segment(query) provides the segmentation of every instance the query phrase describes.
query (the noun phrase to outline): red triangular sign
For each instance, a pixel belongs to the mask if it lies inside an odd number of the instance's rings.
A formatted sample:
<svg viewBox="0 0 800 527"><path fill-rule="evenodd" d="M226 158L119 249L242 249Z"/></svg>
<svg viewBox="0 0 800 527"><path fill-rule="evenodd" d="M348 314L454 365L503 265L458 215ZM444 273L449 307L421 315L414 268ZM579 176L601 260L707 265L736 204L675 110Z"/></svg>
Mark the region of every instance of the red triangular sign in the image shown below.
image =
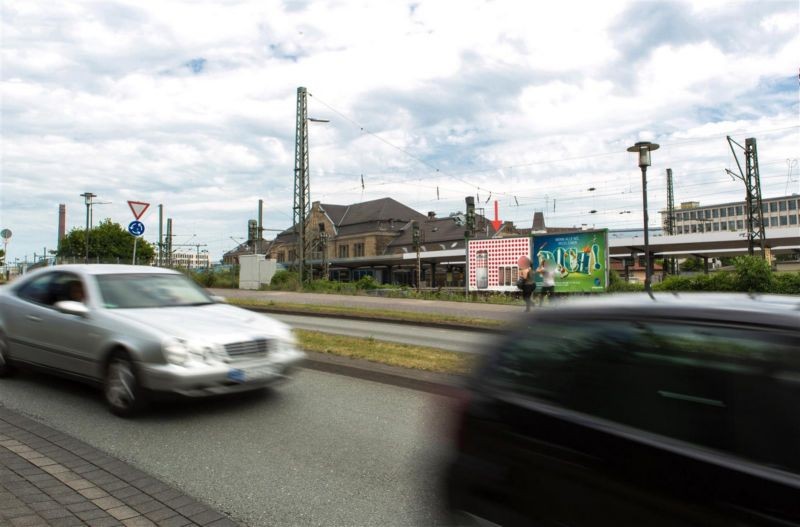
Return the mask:
<svg viewBox="0 0 800 527"><path fill-rule="evenodd" d="M134 201L128 201L128 204L136 220L139 220L148 208L150 204L149 203Z"/></svg>

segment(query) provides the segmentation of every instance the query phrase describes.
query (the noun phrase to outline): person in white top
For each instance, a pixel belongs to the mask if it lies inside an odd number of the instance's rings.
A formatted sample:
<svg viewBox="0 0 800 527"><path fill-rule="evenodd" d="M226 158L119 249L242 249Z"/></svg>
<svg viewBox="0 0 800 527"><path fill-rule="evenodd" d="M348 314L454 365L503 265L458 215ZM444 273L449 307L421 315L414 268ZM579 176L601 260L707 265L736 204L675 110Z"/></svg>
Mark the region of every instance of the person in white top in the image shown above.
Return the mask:
<svg viewBox="0 0 800 527"><path fill-rule="evenodd" d="M543 260L540 264L536 271L537 273L542 275L542 288L540 296L540 306L542 306L545 295L550 299L555 289L555 263L548 260Z"/></svg>

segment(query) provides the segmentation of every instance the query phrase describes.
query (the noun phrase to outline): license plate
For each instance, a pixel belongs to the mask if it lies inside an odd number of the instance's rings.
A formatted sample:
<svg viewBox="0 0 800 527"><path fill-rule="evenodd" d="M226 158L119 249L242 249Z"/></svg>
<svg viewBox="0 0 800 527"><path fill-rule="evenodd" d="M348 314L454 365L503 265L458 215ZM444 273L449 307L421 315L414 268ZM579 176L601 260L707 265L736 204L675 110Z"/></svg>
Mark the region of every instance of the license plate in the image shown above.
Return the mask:
<svg viewBox="0 0 800 527"><path fill-rule="evenodd" d="M258 366L260 367L244 368L246 369L233 368L228 371L228 379L234 382L241 383L260 380L273 376L275 369L271 366Z"/></svg>

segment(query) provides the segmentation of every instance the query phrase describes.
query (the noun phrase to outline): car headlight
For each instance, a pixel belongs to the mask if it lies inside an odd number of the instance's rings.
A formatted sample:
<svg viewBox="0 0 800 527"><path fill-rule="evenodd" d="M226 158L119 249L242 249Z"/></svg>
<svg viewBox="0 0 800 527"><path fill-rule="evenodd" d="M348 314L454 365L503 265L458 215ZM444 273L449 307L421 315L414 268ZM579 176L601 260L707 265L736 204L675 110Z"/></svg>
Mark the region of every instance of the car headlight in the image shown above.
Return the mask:
<svg viewBox="0 0 800 527"><path fill-rule="evenodd" d="M166 339L162 343L162 348L166 359L169 363L184 366L189 366L193 363L211 363L218 358L219 353L216 346L194 341L190 341L179 338L171 337Z"/></svg>
<svg viewBox="0 0 800 527"><path fill-rule="evenodd" d="M189 358L189 350L184 340L175 338L167 338L162 341L162 350L167 361L172 364L181 365L185 365Z"/></svg>

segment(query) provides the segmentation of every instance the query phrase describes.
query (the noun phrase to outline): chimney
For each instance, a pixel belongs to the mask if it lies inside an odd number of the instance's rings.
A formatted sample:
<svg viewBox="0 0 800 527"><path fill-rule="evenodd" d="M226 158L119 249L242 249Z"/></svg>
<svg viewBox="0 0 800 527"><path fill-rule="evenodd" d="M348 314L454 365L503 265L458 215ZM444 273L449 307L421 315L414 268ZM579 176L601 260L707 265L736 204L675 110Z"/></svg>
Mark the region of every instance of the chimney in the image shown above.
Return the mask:
<svg viewBox="0 0 800 527"><path fill-rule="evenodd" d="M65 238L66 208L66 204L59 204L58 229L58 238L59 246L61 241Z"/></svg>
<svg viewBox="0 0 800 527"><path fill-rule="evenodd" d="M436 218L436 214L435 211L429 211L428 214L428 219L431 220L432 220Z"/></svg>
<svg viewBox="0 0 800 527"><path fill-rule="evenodd" d="M542 212L535 212L534 215L532 228L533 232L546 232L545 220Z"/></svg>

